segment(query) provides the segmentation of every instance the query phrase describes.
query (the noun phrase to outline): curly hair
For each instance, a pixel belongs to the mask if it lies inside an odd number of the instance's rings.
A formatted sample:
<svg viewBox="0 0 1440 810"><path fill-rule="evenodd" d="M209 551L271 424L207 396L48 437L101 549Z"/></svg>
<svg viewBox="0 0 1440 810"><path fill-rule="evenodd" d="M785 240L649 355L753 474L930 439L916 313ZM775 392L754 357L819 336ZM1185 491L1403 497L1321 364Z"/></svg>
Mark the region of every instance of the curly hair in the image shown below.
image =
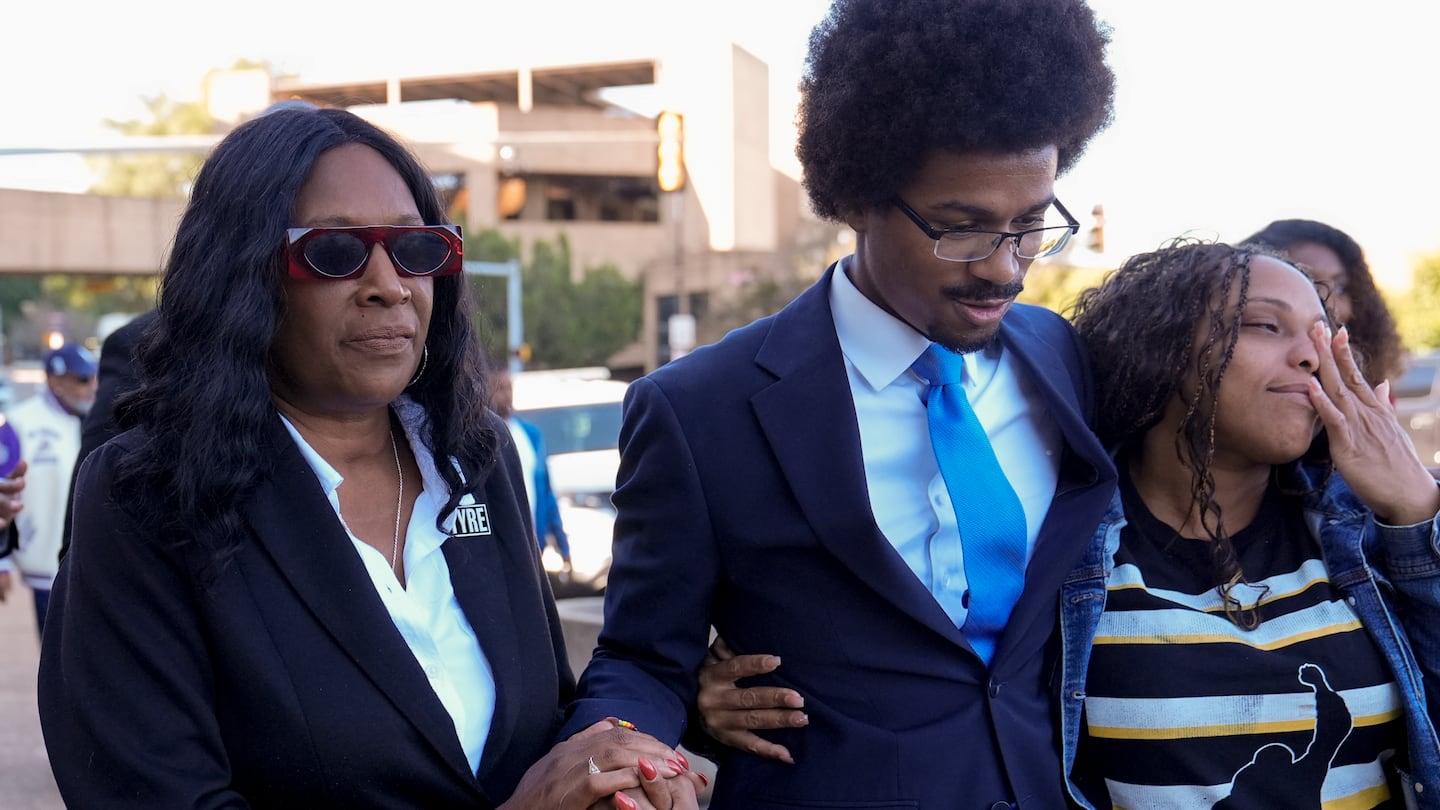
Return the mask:
<svg viewBox="0 0 1440 810"><path fill-rule="evenodd" d="M1404 351L1395 321L1377 287L1360 245L1346 233L1328 224L1306 219L1286 219L1272 222L1260 231L1243 240L1242 244L1257 244L1282 253L1298 243L1312 243L1333 251L1345 269L1348 279L1346 291L1352 302L1352 313L1347 327L1353 345L1365 360L1365 376L1372 387L1387 379L1394 379L1403 371Z"/></svg>
<svg viewBox="0 0 1440 810"><path fill-rule="evenodd" d="M888 200L910 182L927 153L935 149L1016 153L1049 146L1058 146L1060 173L1071 167L1090 141L1111 119L1115 77L1103 59L1110 32L1081 0L835 0L828 15L812 32L802 90L797 151L811 203L818 216L833 220Z"/></svg>
<svg viewBox="0 0 1440 810"><path fill-rule="evenodd" d="M317 159L326 151L345 144L362 144L376 150L402 177L425 224L445 224L445 215L431 180L416 158L389 134L345 110L293 106L266 113L236 128L217 145L199 172L164 269L155 319L137 346L138 387L116 405L120 427L148 426L148 442L118 463L115 487L135 515L172 545L205 542L219 568L245 536L238 508L268 474L272 460L262 453L262 439L276 417L268 376L276 331L284 316L282 243L297 198ZM437 464L452 492L441 518L453 510L464 494L479 491L496 459L497 437L484 418L487 393L480 348L473 330L471 292L462 275L434 278L434 305L426 342L427 368L407 392L428 411L430 427L426 442L437 458L453 457L459 465Z"/></svg>
<svg viewBox="0 0 1440 810"><path fill-rule="evenodd" d="M1175 452L1191 473L1191 507L1211 543L1211 563L1228 617L1243 627L1258 625L1258 615L1231 594L1245 580L1218 502L1213 471L1218 392L1234 355L1250 284L1252 258L1258 255L1280 258L1264 248L1240 248L1218 243L1178 242L1160 250L1131 257L1097 287L1082 292L1073 308L1072 319L1089 352L1096 380L1096 431L1104 444L1123 456L1138 448L1147 432L1160 423L1171 403L1178 399L1185 411L1175 437Z"/></svg>

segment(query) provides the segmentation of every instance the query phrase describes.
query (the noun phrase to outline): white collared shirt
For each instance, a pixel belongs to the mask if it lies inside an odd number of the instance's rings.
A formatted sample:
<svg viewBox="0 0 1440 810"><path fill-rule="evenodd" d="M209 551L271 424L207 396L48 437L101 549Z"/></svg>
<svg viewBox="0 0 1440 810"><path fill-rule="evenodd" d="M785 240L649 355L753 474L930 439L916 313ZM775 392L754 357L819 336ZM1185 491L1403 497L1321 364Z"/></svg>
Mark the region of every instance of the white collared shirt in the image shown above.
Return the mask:
<svg viewBox="0 0 1440 810"><path fill-rule="evenodd" d="M494 714L496 692L493 673L474 632L455 596L447 561L440 546L449 538L436 527L436 519L448 498L449 488L437 471L432 454L421 437L427 420L423 407L404 396L394 405L424 480L406 530L403 557L408 582L402 588L384 554L357 538L344 523L337 492L344 478L310 446L282 413L282 421L318 478L391 617L452 720L473 774L477 772ZM446 529L453 529L454 514L447 517ZM468 495L461 504L474 503Z"/></svg>
<svg viewBox="0 0 1440 810"><path fill-rule="evenodd" d="M968 589L958 529L950 494L941 475L931 443L925 401L927 385L909 368L930 345L929 339L876 305L857 289L847 275L854 256L846 256L834 272L829 300L856 410L870 504L878 527L931 593L949 592L958 597ZM991 349L966 354L964 387L968 397L1025 512L1028 562L1057 486L1062 435L1041 398L1012 354L1005 352L997 341ZM957 626L964 624L964 613L954 616Z"/></svg>

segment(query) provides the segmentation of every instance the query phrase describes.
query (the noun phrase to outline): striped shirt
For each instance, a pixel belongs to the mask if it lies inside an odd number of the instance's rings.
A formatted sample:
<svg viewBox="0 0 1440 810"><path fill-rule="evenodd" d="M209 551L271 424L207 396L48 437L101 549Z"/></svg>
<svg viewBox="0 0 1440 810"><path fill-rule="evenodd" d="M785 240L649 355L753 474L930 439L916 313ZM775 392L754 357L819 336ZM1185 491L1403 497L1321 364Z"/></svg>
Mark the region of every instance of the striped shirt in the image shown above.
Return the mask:
<svg viewBox="0 0 1440 810"><path fill-rule="evenodd" d="M1258 606L1260 625L1245 631L1226 617L1210 565L1210 542L1181 538L1147 511L1127 479L1121 481L1127 519L1093 649L1087 684L1085 738L1080 747L1080 771L1102 777L1115 808L1295 808L1343 810L1392 806L1384 762L1406 752L1401 696L1385 661L1349 605L1329 581L1318 546L1305 529L1299 502L1271 487L1255 520L1232 537L1247 582L1231 590L1244 606Z"/></svg>

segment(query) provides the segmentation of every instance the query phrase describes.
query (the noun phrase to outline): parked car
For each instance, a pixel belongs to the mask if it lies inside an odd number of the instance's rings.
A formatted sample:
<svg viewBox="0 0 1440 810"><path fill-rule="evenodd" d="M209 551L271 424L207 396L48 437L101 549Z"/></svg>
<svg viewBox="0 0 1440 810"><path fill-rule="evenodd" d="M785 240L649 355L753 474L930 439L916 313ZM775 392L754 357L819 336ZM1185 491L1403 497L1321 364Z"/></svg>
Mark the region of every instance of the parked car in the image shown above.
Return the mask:
<svg viewBox="0 0 1440 810"><path fill-rule="evenodd" d="M1402 425L1410 436L1423 462L1427 465L1440 465L1440 351L1411 357L1407 371L1393 385L1397 414Z"/></svg>
<svg viewBox="0 0 1440 810"><path fill-rule="evenodd" d="M553 548L547 547L542 558L557 596L603 592L610 568L614 515L611 499L619 464L618 445L623 398L628 384L611 378L604 368L522 372L513 375L514 406L518 417L537 426L545 439L552 487L556 494L571 549L572 567L568 580L561 576L562 561Z"/></svg>

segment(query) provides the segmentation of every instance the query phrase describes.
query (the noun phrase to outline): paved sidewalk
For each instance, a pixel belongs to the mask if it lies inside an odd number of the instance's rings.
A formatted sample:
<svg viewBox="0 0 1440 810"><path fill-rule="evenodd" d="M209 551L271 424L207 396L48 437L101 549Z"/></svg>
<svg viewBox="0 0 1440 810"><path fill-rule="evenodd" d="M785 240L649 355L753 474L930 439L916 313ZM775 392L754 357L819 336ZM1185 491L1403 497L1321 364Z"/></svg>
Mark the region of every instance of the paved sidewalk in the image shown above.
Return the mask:
<svg viewBox="0 0 1440 810"><path fill-rule="evenodd" d="M63 804L54 783L46 756L39 725L35 694L35 681L38 662L38 647L30 592L18 583L13 589L8 600L0 605L0 808L7 810L63 810Z"/></svg>

